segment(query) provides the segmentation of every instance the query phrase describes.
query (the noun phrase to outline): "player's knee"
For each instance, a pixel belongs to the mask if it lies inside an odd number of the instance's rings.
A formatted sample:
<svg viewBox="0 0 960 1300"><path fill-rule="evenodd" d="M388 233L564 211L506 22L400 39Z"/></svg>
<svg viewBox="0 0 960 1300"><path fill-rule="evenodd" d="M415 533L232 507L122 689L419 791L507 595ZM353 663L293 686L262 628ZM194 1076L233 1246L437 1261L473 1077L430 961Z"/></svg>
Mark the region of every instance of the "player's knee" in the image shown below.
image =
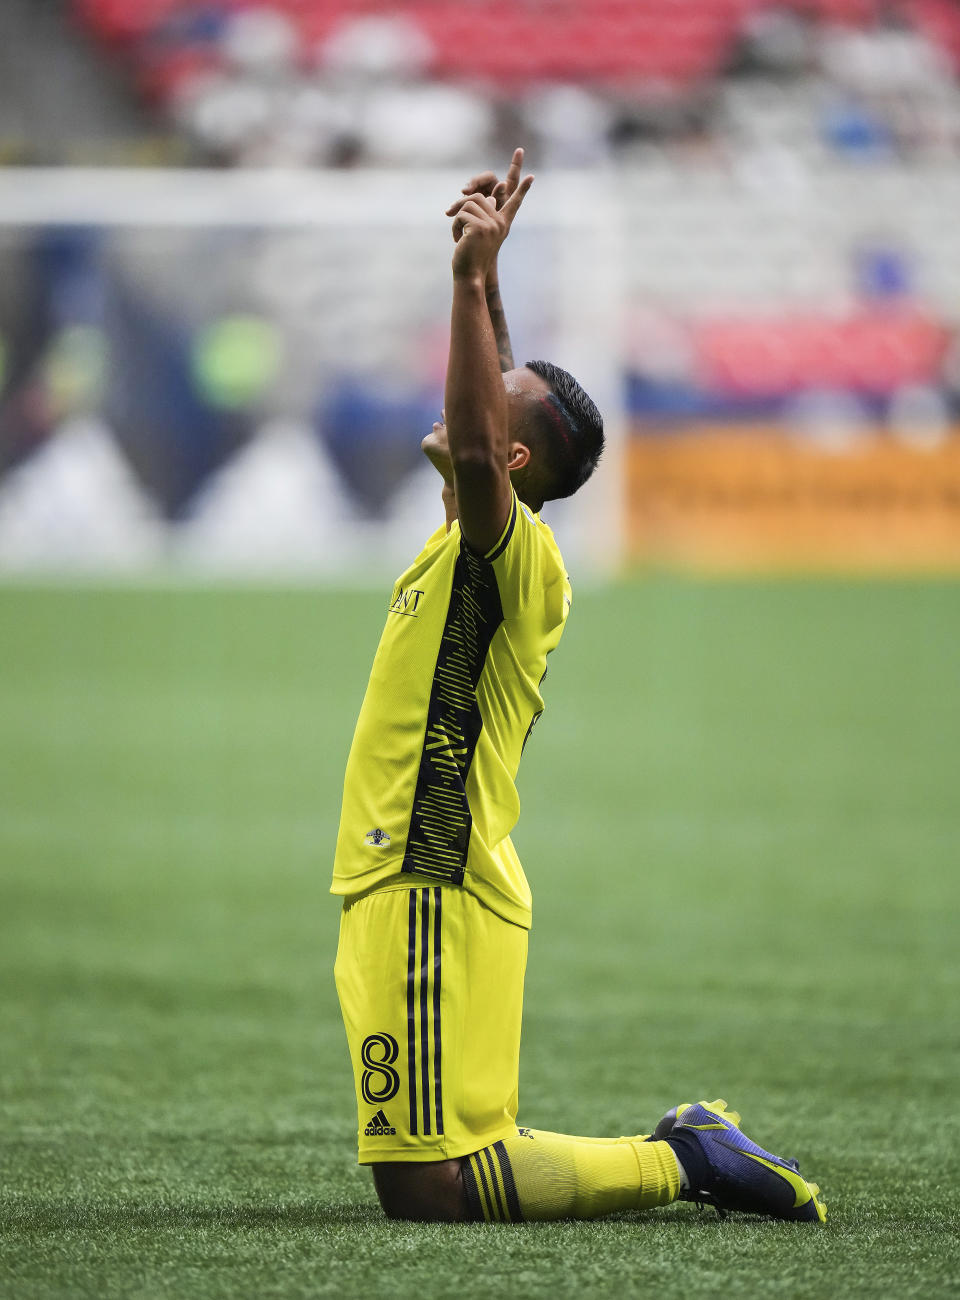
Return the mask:
<svg viewBox="0 0 960 1300"><path fill-rule="evenodd" d="M375 1185L382 1209L388 1218L421 1222L447 1222L462 1221L468 1217L466 1201L461 1178L459 1159L439 1162L418 1163L374 1163L372 1168Z"/></svg>

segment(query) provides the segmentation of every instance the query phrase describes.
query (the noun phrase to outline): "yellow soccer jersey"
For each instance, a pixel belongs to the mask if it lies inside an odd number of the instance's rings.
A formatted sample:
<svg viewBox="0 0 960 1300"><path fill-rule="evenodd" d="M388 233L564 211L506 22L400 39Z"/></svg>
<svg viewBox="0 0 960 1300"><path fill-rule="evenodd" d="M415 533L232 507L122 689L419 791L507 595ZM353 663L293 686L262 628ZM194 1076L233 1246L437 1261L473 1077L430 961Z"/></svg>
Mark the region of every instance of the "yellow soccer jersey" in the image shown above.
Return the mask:
<svg viewBox="0 0 960 1300"><path fill-rule="evenodd" d="M551 529L514 497L509 520L497 544L483 557L462 540L458 524L440 527L396 584L348 758L332 888L335 894L353 896L377 887L410 887L427 882L463 886L506 920L530 927L530 891L509 835L519 816L519 799L514 782L525 742L544 707L539 689L546 674L546 657L559 641L571 601L570 585Z"/></svg>

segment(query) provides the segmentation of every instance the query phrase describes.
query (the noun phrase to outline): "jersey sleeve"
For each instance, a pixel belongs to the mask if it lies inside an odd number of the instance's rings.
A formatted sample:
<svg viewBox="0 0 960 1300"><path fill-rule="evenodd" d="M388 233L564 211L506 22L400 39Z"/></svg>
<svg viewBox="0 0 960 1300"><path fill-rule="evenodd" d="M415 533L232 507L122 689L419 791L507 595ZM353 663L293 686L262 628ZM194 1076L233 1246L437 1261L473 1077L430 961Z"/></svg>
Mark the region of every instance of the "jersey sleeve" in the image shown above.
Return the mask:
<svg viewBox="0 0 960 1300"><path fill-rule="evenodd" d="M548 625L553 626L563 623L569 603L566 574L558 551L547 528L519 500L514 491L508 520L498 541L482 558L494 568L504 617L510 619L519 617L535 606L542 610Z"/></svg>

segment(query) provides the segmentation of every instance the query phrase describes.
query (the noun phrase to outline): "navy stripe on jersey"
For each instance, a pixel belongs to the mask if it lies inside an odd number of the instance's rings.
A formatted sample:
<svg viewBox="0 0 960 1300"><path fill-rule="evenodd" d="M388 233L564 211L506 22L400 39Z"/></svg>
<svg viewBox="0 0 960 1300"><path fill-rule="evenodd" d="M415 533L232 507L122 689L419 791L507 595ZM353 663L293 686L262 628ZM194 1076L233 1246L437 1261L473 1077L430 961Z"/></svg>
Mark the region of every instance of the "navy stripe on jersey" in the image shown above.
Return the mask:
<svg viewBox="0 0 960 1300"><path fill-rule="evenodd" d="M476 693L491 642L504 617L495 573L490 562L462 543L455 566L447 614L436 661L402 871L414 872L457 885L463 883L473 819L466 794L466 781L483 725ZM515 512L508 533L512 530Z"/></svg>
<svg viewBox="0 0 960 1300"><path fill-rule="evenodd" d="M502 554L511 539L517 521L518 498L514 494L510 517L502 537L494 549L484 557L488 562L492 562Z"/></svg>

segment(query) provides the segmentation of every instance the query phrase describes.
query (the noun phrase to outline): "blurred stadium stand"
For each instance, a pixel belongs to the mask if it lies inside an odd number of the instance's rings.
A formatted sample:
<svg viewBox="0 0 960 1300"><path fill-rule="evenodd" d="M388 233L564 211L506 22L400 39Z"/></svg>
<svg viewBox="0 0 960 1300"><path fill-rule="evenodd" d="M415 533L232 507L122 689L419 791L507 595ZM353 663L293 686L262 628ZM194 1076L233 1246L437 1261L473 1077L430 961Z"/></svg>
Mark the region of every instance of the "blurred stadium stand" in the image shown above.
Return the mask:
<svg viewBox="0 0 960 1300"><path fill-rule="evenodd" d="M952 0L807 0L779 5L763 0L424 0L388 5L371 0L288 0L270 5L234 0L73 0L74 16L128 72L132 86L189 140L195 157L206 160L427 165L471 160L478 145L510 143L518 127L536 156L552 165L577 164L656 143L737 148L751 136L792 147L869 155L903 148L956 150L958 125L954 75L960 63L960 11ZM743 83L768 78L775 82L752 89Z"/></svg>
<svg viewBox="0 0 960 1300"><path fill-rule="evenodd" d="M224 168L311 168L333 192L347 176L384 168L384 191L411 194L401 181L412 168L468 170L502 156L520 139L541 176L576 167L579 204L589 204L593 175L619 259L608 303L629 430L625 535L628 557L652 562L960 567L960 491L956 452L960 414L960 7L951 0L815 0L777 4L764 0L429 0L385 6L372 0L286 0L268 5L232 0L7 0L0 23L0 159L12 164L172 164ZM443 248L425 213L391 242L349 225L199 225L66 219L56 206L28 221L0 200L0 567L82 555L88 509L70 507L70 491L113 501L89 554L102 565L110 537L139 535L127 555L201 558L205 548L243 570L260 557L312 557L314 568L338 568L333 537L348 527L376 553L380 518L415 520L420 501L417 441L438 407L446 346ZM550 343L549 313L573 314L575 305L527 302L555 272L533 242L520 245L506 294L520 343ZM261 531L242 535L242 493L263 491Z"/></svg>
<svg viewBox="0 0 960 1300"><path fill-rule="evenodd" d="M35 164L95 161L106 162L113 157L149 161L164 133L156 129L151 111L130 93L129 77L124 64L106 58L90 40L81 40L63 0L5 0L0 7L0 164Z"/></svg>

